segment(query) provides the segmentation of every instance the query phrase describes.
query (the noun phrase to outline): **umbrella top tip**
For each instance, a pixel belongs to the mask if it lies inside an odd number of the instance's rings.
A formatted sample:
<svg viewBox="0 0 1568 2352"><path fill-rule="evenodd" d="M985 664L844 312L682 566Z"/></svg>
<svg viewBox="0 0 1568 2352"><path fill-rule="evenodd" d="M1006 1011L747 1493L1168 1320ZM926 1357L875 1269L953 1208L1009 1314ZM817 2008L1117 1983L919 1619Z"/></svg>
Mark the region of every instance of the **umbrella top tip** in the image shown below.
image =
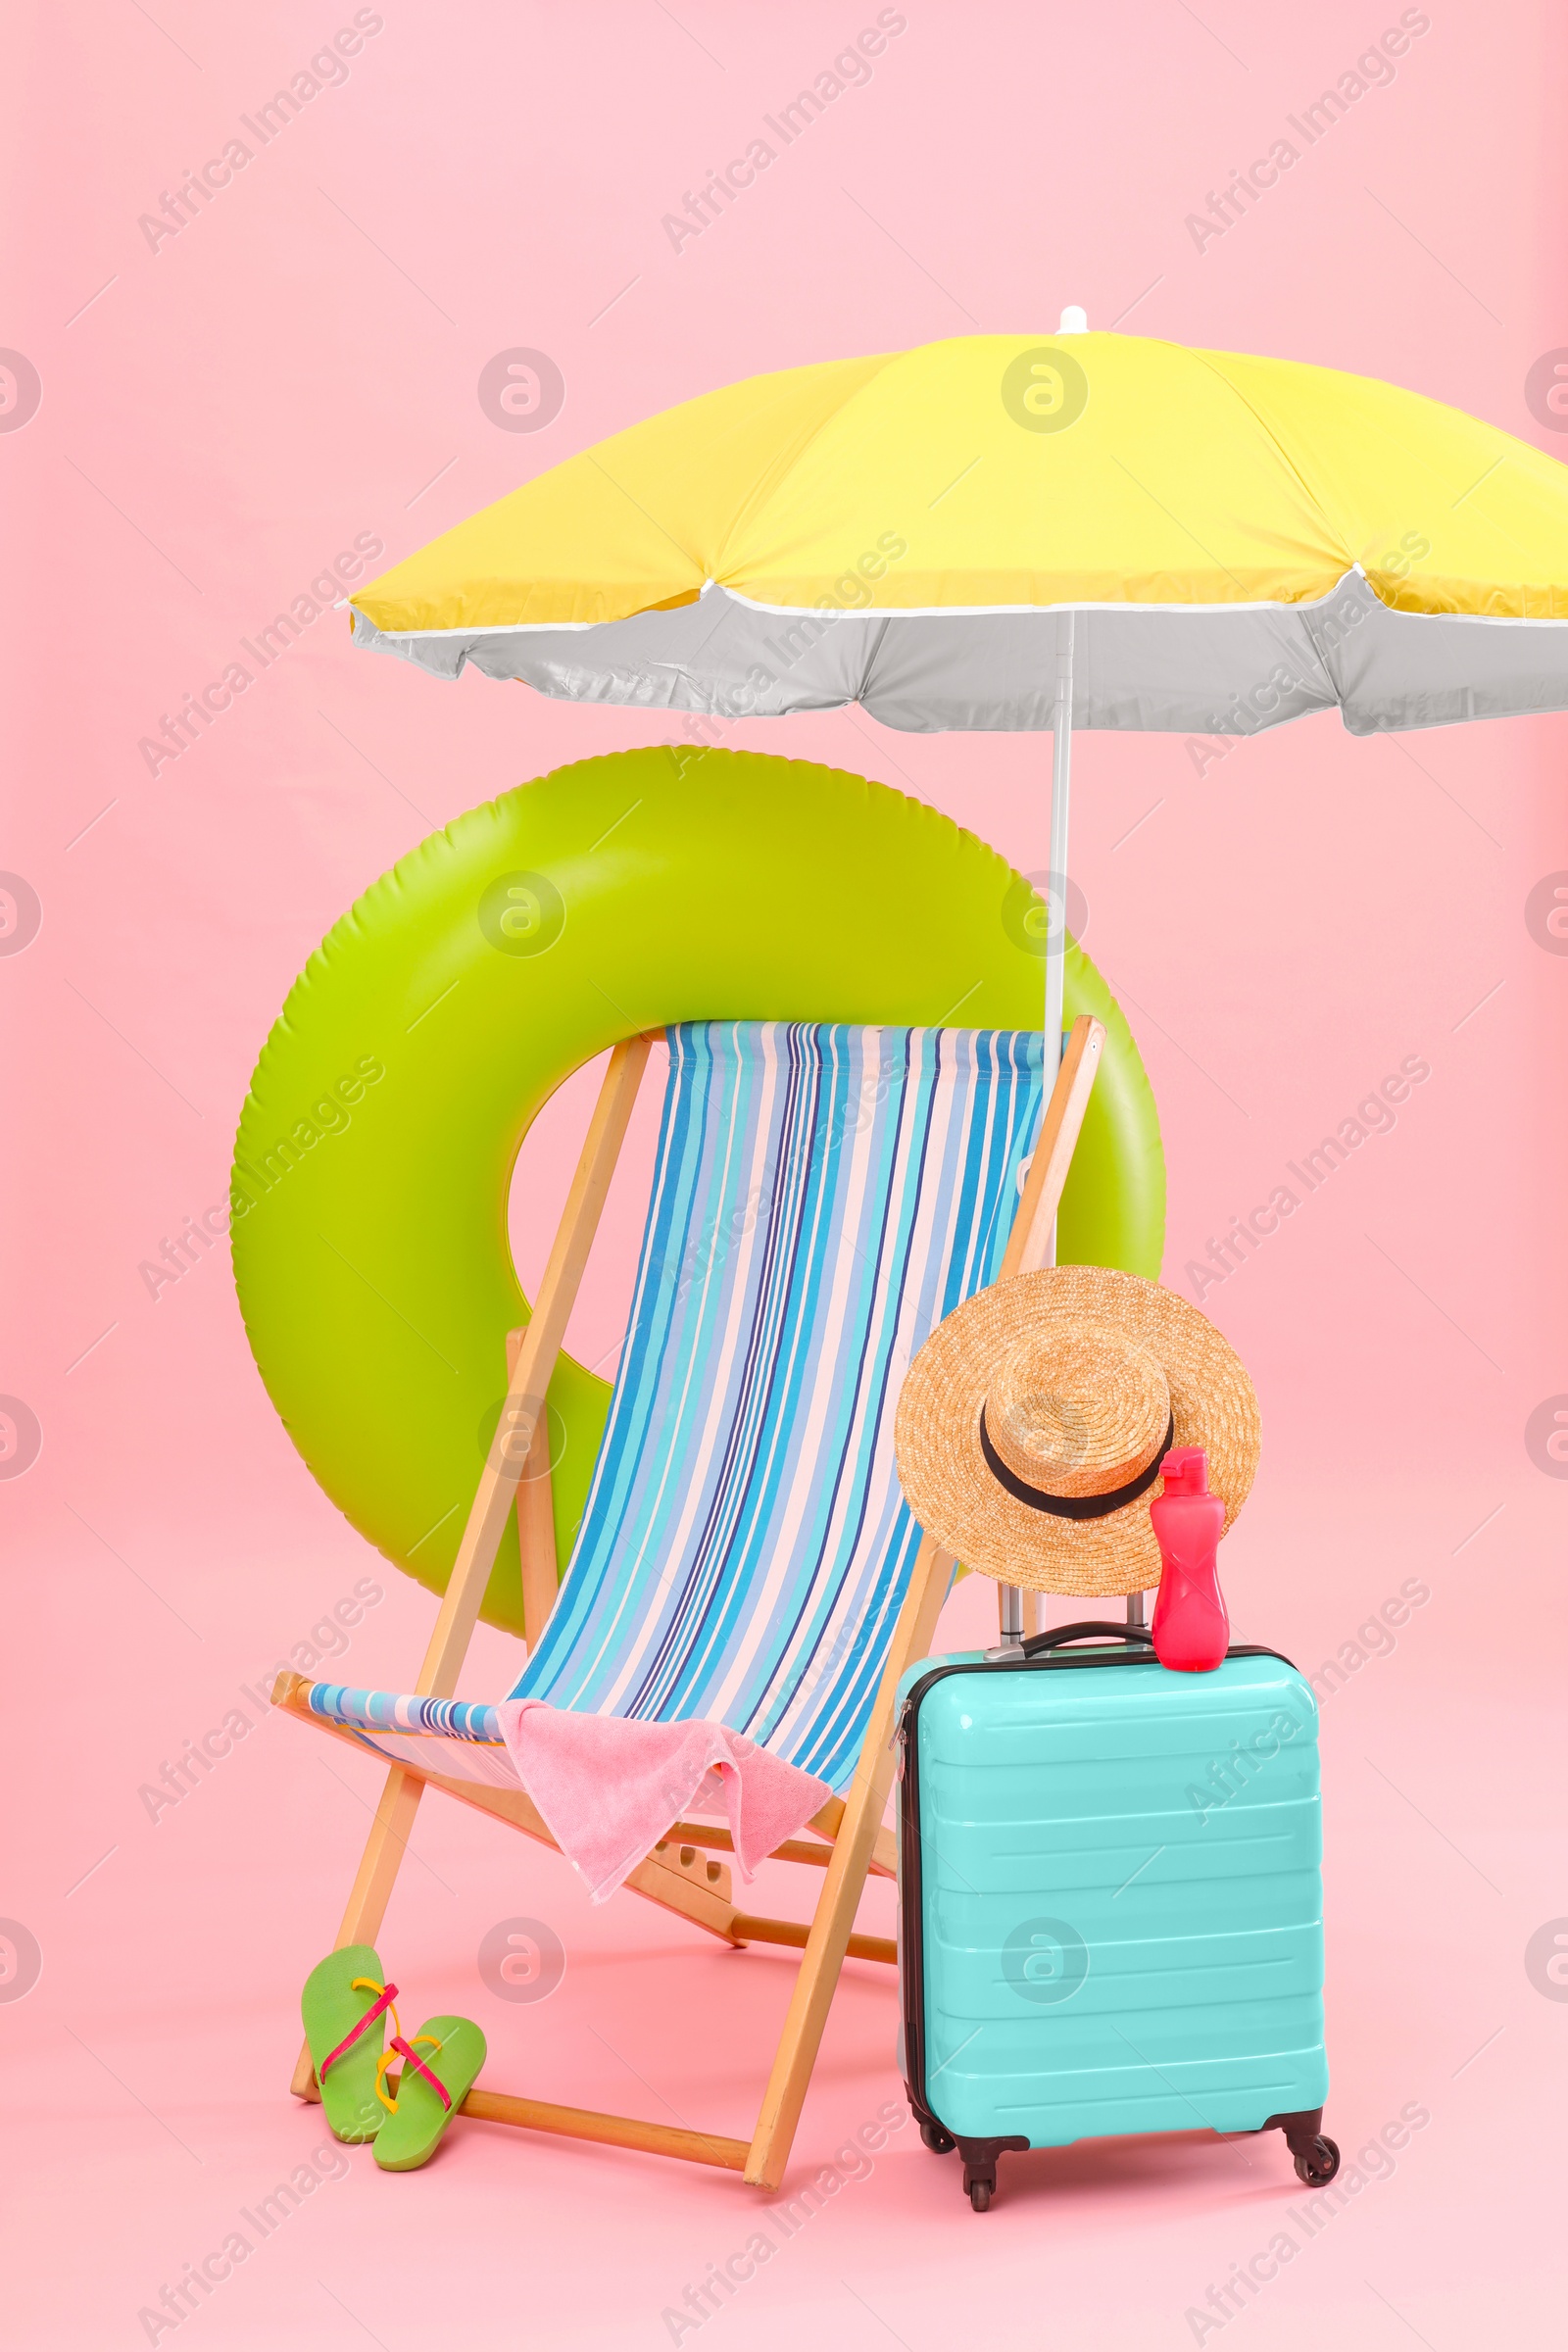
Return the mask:
<svg viewBox="0 0 1568 2352"><path fill-rule="evenodd" d="M1088 331L1087 310L1077 305L1067 305L1062 310L1058 330L1062 334L1083 333Z"/></svg>

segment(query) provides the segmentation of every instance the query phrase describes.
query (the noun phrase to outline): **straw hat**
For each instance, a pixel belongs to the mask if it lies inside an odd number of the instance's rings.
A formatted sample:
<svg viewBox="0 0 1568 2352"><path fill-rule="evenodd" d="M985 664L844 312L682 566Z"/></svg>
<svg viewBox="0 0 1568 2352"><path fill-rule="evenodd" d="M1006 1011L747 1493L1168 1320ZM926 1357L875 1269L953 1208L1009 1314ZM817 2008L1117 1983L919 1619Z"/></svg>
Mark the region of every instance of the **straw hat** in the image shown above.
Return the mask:
<svg viewBox="0 0 1568 2352"><path fill-rule="evenodd" d="M1159 1465L1172 1445L1206 1448L1210 1491L1225 1499L1227 1532L1253 1482L1260 1445L1259 1412L1250 1380L1233 1349L1203 1314L1156 1283L1111 1269L1070 1265L1012 1276L976 1295L949 1316L920 1348L899 1397L895 1436L900 1478L911 1509L923 1529L966 1565L1013 1586L1081 1596L1122 1594L1157 1586L1162 1563L1147 1506L1160 1491Z"/></svg>

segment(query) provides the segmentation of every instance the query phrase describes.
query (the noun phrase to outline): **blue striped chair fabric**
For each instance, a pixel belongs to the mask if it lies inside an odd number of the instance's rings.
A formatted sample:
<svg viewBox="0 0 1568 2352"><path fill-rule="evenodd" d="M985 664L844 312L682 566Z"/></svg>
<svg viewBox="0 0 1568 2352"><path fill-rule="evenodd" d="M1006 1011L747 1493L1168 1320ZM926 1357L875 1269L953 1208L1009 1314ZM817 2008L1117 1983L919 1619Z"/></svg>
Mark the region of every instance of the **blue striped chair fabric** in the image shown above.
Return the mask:
<svg viewBox="0 0 1568 2352"><path fill-rule="evenodd" d="M1018 1199L1018 1169L1040 1124L1041 1033L704 1021L673 1027L655 1176L625 1346L573 1559L546 1632L510 1695L640 1720L718 1719L841 1789L852 1776L920 1539L898 1488L892 1438L897 1394L910 1358L939 1320L997 1275ZM492 1706L314 1685L309 1704L397 1762L514 1785Z"/></svg>

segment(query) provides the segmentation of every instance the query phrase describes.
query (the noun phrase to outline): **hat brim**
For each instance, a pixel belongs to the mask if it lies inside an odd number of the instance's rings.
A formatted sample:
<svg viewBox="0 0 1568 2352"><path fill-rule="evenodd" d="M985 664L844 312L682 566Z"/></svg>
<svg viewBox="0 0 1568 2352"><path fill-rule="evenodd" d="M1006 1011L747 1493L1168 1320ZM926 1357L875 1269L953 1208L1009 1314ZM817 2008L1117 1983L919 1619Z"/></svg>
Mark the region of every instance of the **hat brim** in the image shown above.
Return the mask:
<svg viewBox="0 0 1568 2352"><path fill-rule="evenodd" d="M1225 1500L1227 1533L1251 1486L1260 1452L1260 1417L1252 1385L1235 1350L1202 1313L1160 1285L1112 1269L1072 1266L1041 1269L997 1283L960 1305L931 1335L911 1364L897 1408L895 1438L901 1484L917 1523L964 1565L1009 1585L1081 1597L1131 1593L1157 1586L1162 1565L1148 1507L1163 1489L1157 1480L1144 1495L1101 1519L1060 1519L1008 1494L986 1463L980 1442L980 1410L1000 1362L1014 1346L1056 1322L1091 1316L1112 1323L1155 1356L1169 1384L1175 1446L1202 1446L1207 1454L1209 1491Z"/></svg>

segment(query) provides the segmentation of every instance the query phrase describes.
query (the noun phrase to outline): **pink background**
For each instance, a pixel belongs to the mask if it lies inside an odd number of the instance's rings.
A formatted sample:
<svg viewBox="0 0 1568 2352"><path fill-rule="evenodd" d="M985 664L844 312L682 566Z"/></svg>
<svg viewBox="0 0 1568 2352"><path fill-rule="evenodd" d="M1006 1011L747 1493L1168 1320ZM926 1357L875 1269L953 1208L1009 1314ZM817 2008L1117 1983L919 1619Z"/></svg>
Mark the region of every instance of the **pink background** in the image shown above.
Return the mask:
<svg viewBox="0 0 1568 2352"><path fill-rule="evenodd" d="M103 2351L325 2135L287 2095L301 1977L331 1939L377 1775L270 1721L154 1824L137 1793L366 1575L380 1585L343 1672L407 1687L424 1642L429 1599L368 1552L294 1457L250 1363L221 1247L154 1300L137 1266L221 1200L238 1104L290 978L356 894L433 826L564 760L666 737L664 724L354 657L341 615L322 619L156 779L137 747L361 531L398 558L539 468L662 406L749 373L970 331L1051 329L1069 301L1099 325L1318 361L1413 385L1554 450L1523 394L1535 359L1568 339L1562 253L1564 30L1543 0L1432 0L1429 31L1242 220L1199 252L1184 220L1399 17L1369 0L1294 10L1123 0L1081 11L908 0L906 30L722 220L675 253L660 221L876 17L845 0L769 13L642 0L573 11L392 0L349 71L156 252L137 221L354 17L350 5L21 11L5 105L16 218L0 336L38 368L43 405L0 449L12 505L4 638L18 709L1 860L38 892L42 931L7 963L9 1282L0 1381L39 1417L42 1455L0 1494L7 1528L6 1835L0 1907L42 1946L36 1989L1 2007L10 2341ZM1526 1452L1526 1418L1568 1384L1562 1330L1564 964L1526 928L1526 895L1568 859L1559 793L1568 719L1356 743L1323 717L1239 747L1200 777L1178 737L1081 739L1072 867L1092 908L1086 939L1131 1016L1160 1102L1171 1177L1168 1280L1409 1054L1432 1072L1382 1133L1204 1302L1252 1366L1265 1409L1265 1464L1225 1562L1237 1628L1317 1669L1410 1577L1431 1595L1324 1705L1332 2128L1349 2157L1411 2101L1432 2120L1223 2333L1279 2347L1544 2340L1561 2213L1564 2007L1526 1973L1526 1941L1565 1912L1554 1612L1565 1493ZM1280 2229L1297 2187L1279 2142L1172 2138L1010 2159L984 2224L906 2127L698 2333L748 2346L1060 2340L1103 2349L1195 2341L1190 2310ZM662 2313L758 2226L737 2180L469 2124L416 2179L383 2178L360 2150L179 2330L222 2346L669 2342ZM431 1800L380 1945L413 2016L465 2008L486 2027L497 2084L747 2133L790 1980L782 1954L723 1954L630 1899L591 1913L564 1864ZM732 729L728 741L863 770L952 811L1029 868L1044 864L1046 749L1038 739L893 736L854 711ZM795 2188L898 2092L887 1973L852 1963L834 2012L790 2176ZM476 1973L480 1936L514 1914L545 1919L568 1953L563 1987L539 2007L500 2003ZM474 394L485 362L518 344L552 354L567 385L563 413L533 437L497 430ZM517 1253L530 1272L573 1145L567 1103L524 1157ZM628 1185L575 1330L589 1354L613 1341L637 1215ZM482 1634L464 1690L490 1695L510 1677L507 1643ZM954 1639L984 1627L991 1591L971 1583L949 1607Z"/></svg>

